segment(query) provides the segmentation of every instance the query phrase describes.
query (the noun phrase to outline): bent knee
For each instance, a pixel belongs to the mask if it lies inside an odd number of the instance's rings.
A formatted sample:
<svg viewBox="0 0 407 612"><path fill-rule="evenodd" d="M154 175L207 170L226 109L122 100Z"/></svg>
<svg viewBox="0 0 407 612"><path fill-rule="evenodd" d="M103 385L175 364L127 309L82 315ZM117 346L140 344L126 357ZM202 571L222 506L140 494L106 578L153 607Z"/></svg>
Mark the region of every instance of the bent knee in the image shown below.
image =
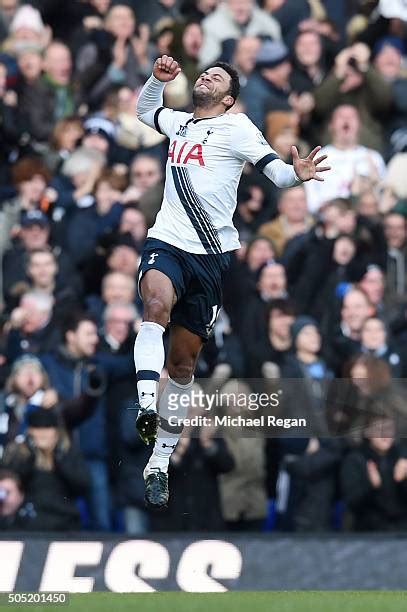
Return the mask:
<svg viewBox="0 0 407 612"><path fill-rule="evenodd" d="M152 295L143 301L144 309L144 320L158 323L165 327L169 320L171 307L163 297L159 295Z"/></svg>
<svg viewBox="0 0 407 612"><path fill-rule="evenodd" d="M192 358L188 359L180 360L173 360L168 363L168 372L171 379L180 384L188 384L191 380L193 376L195 368L195 360Z"/></svg>

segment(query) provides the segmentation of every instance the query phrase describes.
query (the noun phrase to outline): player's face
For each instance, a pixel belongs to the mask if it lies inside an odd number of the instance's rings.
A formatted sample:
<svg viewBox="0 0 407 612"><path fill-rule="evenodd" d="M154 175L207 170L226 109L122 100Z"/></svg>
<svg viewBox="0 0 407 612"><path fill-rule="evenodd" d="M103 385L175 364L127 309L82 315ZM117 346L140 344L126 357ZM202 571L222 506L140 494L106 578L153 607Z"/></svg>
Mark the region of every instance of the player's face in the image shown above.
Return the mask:
<svg viewBox="0 0 407 612"><path fill-rule="evenodd" d="M217 67L212 67L202 73L196 82L193 91L193 100L194 106L200 106L202 107L213 106L221 102L225 97L229 95L231 78L227 72L221 68Z"/></svg>

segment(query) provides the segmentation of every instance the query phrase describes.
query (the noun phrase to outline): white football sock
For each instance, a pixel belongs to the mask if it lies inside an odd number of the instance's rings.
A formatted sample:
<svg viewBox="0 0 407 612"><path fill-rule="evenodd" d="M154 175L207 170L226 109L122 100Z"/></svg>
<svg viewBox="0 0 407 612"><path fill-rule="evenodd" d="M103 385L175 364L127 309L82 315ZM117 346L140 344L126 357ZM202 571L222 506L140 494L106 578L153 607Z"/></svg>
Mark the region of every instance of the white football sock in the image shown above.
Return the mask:
<svg viewBox="0 0 407 612"><path fill-rule="evenodd" d="M160 425L153 452L147 465L144 471L145 477L153 468L158 468L162 471L167 472L170 458L175 449L183 430L183 422L188 413L190 402L192 387L194 382L194 378L186 385L178 384L168 377L168 381L160 397L159 404ZM175 417L177 422L175 426L168 423L169 417L171 424Z"/></svg>
<svg viewBox="0 0 407 612"><path fill-rule="evenodd" d="M137 376L137 387L140 407L144 409L148 408L157 410L157 398L158 384L162 370L164 366L165 356L163 340L164 327L154 322L142 322L140 330L136 338L134 348L134 360Z"/></svg>

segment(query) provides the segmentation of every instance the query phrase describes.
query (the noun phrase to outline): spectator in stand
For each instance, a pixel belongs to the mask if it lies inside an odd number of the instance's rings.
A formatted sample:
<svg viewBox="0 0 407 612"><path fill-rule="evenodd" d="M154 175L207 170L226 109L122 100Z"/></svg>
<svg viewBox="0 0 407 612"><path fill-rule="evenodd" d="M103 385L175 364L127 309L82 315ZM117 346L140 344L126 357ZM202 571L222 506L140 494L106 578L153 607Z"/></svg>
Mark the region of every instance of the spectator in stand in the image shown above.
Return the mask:
<svg viewBox="0 0 407 612"><path fill-rule="evenodd" d="M336 489L337 473L341 458L341 442L334 439L313 437L309 438L278 439L280 460L276 490L277 529L285 531L312 532L324 532L332 529L332 520Z"/></svg>
<svg viewBox="0 0 407 612"><path fill-rule="evenodd" d="M97 319L101 324L103 313L105 307L116 303L129 304L134 304L136 297L136 288L135 277L121 272L109 272L103 277L101 287L101 296L89 295L86 301L88 311L92 313Z"/></svg>
<svg viewBox="0 0 407 612"><path fill-rule="evenodd" d="M17 85L17 91L19 94L25 85L31 86L40 77L42 69L42 54L38 51L27 50L29 51L23 51L18 54L17 61L19 72L19 79Z"/></svg>
<svg viewBox="0 0 407 612"><path fill-rule="evenodd" d="M24 492L21 480L15 472L4 468L0 468L0 532L7 530L12 531L26 528L27 524L27 517L30 517L32 510L31 504L24 504Z"/></svg>
<svg viewBox="0 0 407 612"><path fill-rule="evenodd" d="M41 407L46 409L55 408L60 415L66 428L70 430L88 418L93 412L95 401L93 396L88 393L84 393L76 399L61 401L56 391L50 385L47 373L38 358L32 355L25 355L15 361L5 386L6 394L4 398L4 410L0 411L0 418L3 417L3 425L0 440L0 456L2 453L2 449L7 443L12 441L19 435L26 434L28 414Z"/></svg>
<svg viewBox="0 0 407 612"><path fill-rule="evenodd" d="M147 24L151 29L158 22L161 20L169 19L173 20L179 16L179 0L151 0L147 6L143 0L132 0L131 4L133 5L139 21L142 24Z"/></svg>
<svg viewBox="0 0 407 612"><path fill-rule="evenodd" d="M153 224L156 215L161 205L163 193L163 171L159 159L151 155L141 154L136 156L130 167L130 185L123 195L123 203L137 203L139 209L146 217L148 228Z"/></svg>
<svg viewBox="0 0 407 612"><path fill-rule="evenodd" d="M39 408L29 414L27 420L28 426L27 435L23 441L10 443L4 451L3 464L17 473L23 482L26 493L26 501L31 503L35 514L25 526L26 529L38 531L72 531L80 529L80 517L74 498L86 494L89 488L89 477L86 465L81 455L71 442L56 413L50 409Z"/></svg>
<svg viewBox="0 0 407 612"><path fill-rule="evenodd" d="M348 104L340 104L332 113L329 126L332 143L321 149L321 153L328 155L332 170L324 182L307 183L305 187L309 209L314 214L327 202L335 198L348 198L352 193L352 184L358 176L367 178L372 186L377 185L384 176L385 166L383 159L377 151L361 145L359 137L361 125L360 115L357 108Z"/></svg>
<svg viewBox="0 0 407 612"><path fill-rule="evenodd" d="M121 234L113 246L107 258L107 267L109 271L120 272L136 279L139 260L139 254L132 238L127 234Z"/></svg>
<svg viewBox="0 0 407 612"><path fill-rule="evenodd" d="M141 251L143 245L147 235L147 229L146 220L144 214L134 206L129 205L124 208L120 221L118 232L121 234L129 233L133 239L139 251Z"/></svg>
<svg viewBox="0 0 407 612"><path fill-rule="evenodd" d="M23 127L18 105L18 98L15 91L8 88L7 83L7 64L2 62L0 57L0 137L2 144L0 155L0 196L2 195L2 191L5 190L5 196L8 196L6 185L10 180L9 172L7 166L10 161L15 158L23 131Z"/></svg>
<svg viewBox="0 0 407 612"><path fill-rule="evenodd" d="M400 378L405 370L405 364L403 364L401 355L388 340L388 334L384 322L380 319L376 317L371 317L366 320L362 328L361 337L361 351L372 355L387 362L391 370L393 378Z"/></svg>
<svg viewBox="0 0 407 612"><path fill-rule="evenodd" d="M126 376L109 385L106 401L107 405L108 430L110 439L112 475L117 494L117 506L124 509L125 531L130 534L140 534L146 531L149 523L148 516L144 506L144 494L142 472L147 461L149 452L143 443L134 427L134 410L137 399L137 394L132 376ZM135 336L141 322L140 316L132 303L116 301L106 306L103 316L104 323L99 351L105 352L112 355L121 355L132 354Z"/></svg>
<svg viewBox="0 0 407 612"><path fill-rule="evenodd" d="M236 228L239 232L241 243L253 238L256 233L259 226L265 213L264 207L265 201L265 195L260 186L252 184L247 186L241 185L238 190L237 199L237 207L234 216L233 221Z"/></svg>
<svg viewBox="0 0 407 612"><path fill-rule="evenodd" d="M50 224L47 216L39 210L31 210L21 215L21 226L16 243L13 247L6 251L3 261L3 269L4 291L6 295L14 285L22 281L27 281L26 272L26 262L28 254L33 250L42 249L49 246L50 228ZM76 274L69 256L58 247L52 249L57 260L58 266L58 272L61 283L66 286L71 285L75 287L79 286Z"/></svg>
<svg viewBox="0 0 407 612"><path fill-rule="evenodd" d="M49 194L47 188L51 178L51 174L44 164L37 158L26 157L19 160L14 166L12 172L13 182L17 190L17 194L14 198L4 201L1 208L0 217L0 251L4 251L11 246L12 232L15 226L17 226L20 220L20 216L23 211L35 210L39 207L40 203L48 198L52 199L55 195L51 189Z"/></svg>
<svg viewBox="0 0 407 612"><path fill-rule="evenodd" d="M58 195L53 216L55 220L63 220L67 209L75 207L86 208L90 206L94 203L93 192L96 182L100 176L106 164L106 156L98 150L81 147L75 149L69 157L65 161L61 169L61 174L53 178L52 185L56 190Z"/></svg>
<svg viewBox="0 0 407 612"><path fill-rule="evenodd" d="M235 43L235 48L233 54L232 63L233 65L239 73L241 88L245 87L248 79L255 67L257 54L261 45L261 39L257 36L241 36Z"/></svg>
<svg viewBox="0 0 407 612"><path fill-rule="evenodd" d="M386 295L388 299L404 303L407 290L407 226L405 216L395 210L385 215L384 220L384 230L387 246L386 285Z"/></svg>
<svg viewBox="0 0 407 612"><path fill-rule="evenodd" d="M326 313L330 312L334 315L338 298L342 288L348 286L352 266L355 259L357 245L355 240L351 235L341 234L339 236L328 241L327 249L316 250L313 257L309 262L306 271L311 270L315 264L314 274L307 278L305 273L298 284L291 290L302 312L309 312L325 327L329 326L330 320ZM317 257L323 258L322 267L317 265Z"/></svg>
<svg viewBox="0 0 407 612"><path fill-rule="evenodd" d="M266 139L282 160L283 159L286 163L290 163L292 159L292 145L296 146L302 156L309 147L300 137L300 117L298 113L293 110L270 110L265 117L265 133Z"/></svg>
<svg viewBox="0 0 407 612"><path fill-rule="evenodd" d="M258 279L256 287L256 291L246 297L246 306L247 310L242 322L242 328L240 333L242 340L249 338L255 338L260 339L264 331L264 323L267 313L267 305L276 300L285 299L288 297L287 288L287 280L284 266L274 261L263 265L258 272Z"/></svg>
<svg viewBox="0 0 407 612"><path fill-rule="evenodd" d="M39 407L50 408L56 405L58 397L54 389L50 388L48 377L41 363L37 357L27 354L15 361L5 387L6 393L4 397L4 407L1 412L3 424L0 441L0 456L7 443L12 441L20 434L24 434L27 426L26 419L28 414Z"/></svg>
<svg viewBox="0 0 407 612"><path fill-rule="evenodd" d="M326 347L329 352L327 358L329 366L337 373L341 371L343 364L360 351L361 334L363 326L367 319L375 315L374 307L365 292L357 288L352 288L345 293L342 301L341 316L340 323L333 330L329 330L326 339Z"/></svg>
<svg viewBox="0 0 407 612"><path fill-rule="evenodd" d="M386 316L387 313L383 302L385 285L383 271L377 265L368 265L363 271L362 275L357 285L367 296L370 302L373 306L378 317L384 319L388 318Z"/></svg>
<svg viewBox="0 0 407 612"><path fill-rule="evenodd" d="M19 8L15 13L9 27L9 37L3 43L3 50L15 58L22 50L31 50L43 52L51 40L52 36L52 32L50 28L45 26L40 13L37 9L28 4Z"/></svg>
<svg viewBox="0 0 407 612"><path fill-rule="evenodd" d="M120 147L121 160L129 163L134 157L135 153L150 153L163 159L167 157L167 152L163 146L166 137L142 123L137 116L137 101L140 90L132 90L126 86L122 86L117 93L117 107L110 119L116 121L116 143Z"/></svg>
<svg viewBox="0 0 407 612"><path fill-rule="evenodd" d="M99 398L93 415L78 427L76 431L91 479L88 501L91 529L109 530L111 526L111 509L112 501L109 483L108 464L109 451L107 442L106 413L106 403L103 395L106 390L106 375L103 369L97 366L95 355L98 343L97 327L92 317L74 312L65 325L63 342L53 352L43 353L40 358L49 376L51 383L63 400L68 400L76 398L84 392L91 392Z"/></svg>
<svg viewBox="0 0 407 612"><path fill-rule="evenodd" d="M298 94L305 92L312 93L313 89L323 81L326 73L326 58L324 51L322 37L317 31L312 29L308 30L299 30L294 45L294 49L293 70L291 76L291 81L294 91Z"/></svg>
<svg viewBox="0 0 407 612"><path fill-rule="evenodd" d="M291 110L289 99L291 91L290 79L291 67L288 48L280 41L264 41L257 54L255 69L248 79L246 85L242 91L242 99L246 107L246 112L249 117L262 132L264 129L264 118L267 110Z"/></svg>
<svg viewBox="0 0 407 612"><path fill-rule="evenodd" d="M190 94L192 91L193 86L200 74L198 63L199 59L199 53L203 43L203 36L202 29L199 23L195 22L188 22L186 23L180 22L173 25L173 38L169 48L170 53L180 64L183 68L183 73L188 79Z"/></svg>
<svg viewBox="0 0 407 612"><path fill-rule="evenodd" d="M0 0L0 43L6 38L9 31L10 25L18 9L20 4L20 0Z"/></svg>
<svg viewBox="0 0 407 612"><path fill-rule="evenodd" d="M369 63L370 55L370 49L364 43L357 43L344 49L336 56L335 65L333 70L314 91L315 103L315 113L323 119L336 105L353 105L360 110L360 141L362 145L372 148L383 153L384 149L382 122L382 117L391 110L392 96L391 87Z"/></svg>
<svg viewBox="0 0 407 612"><path fill-rule="evenodd" d="M274 260L275 256L274 246L270 240L256 235L248 244L247 248L243 249L243 255L238 252L239 258L236 256L232 259L232 263L228 275L226 275L224 289L224 306L227 313L231 320L232 328L239 333L242 321L246 313L245 308L245 302L247 295L256 290L257 275L261 267L268 262Z"/></svg>
<svg viewBox="0 0 407 612"><path fill-rule="evenodd" d="M403 57L405 50L402 39L390 35L378 41L374 48L374 65L376 70L386 82L390 84L392 90L393 106L391 115L386 122L387 141L386 152L386 159L388 159L398 152L406 151L407 147L407 132L406 128L407 114L406 95L407 97L407 79L403 67Z"/></svg>
<svg viewBox="0 0 407 612"><path fill-rule="evenodd" d="M371 419L364 432L364 439L361 447L351 452L345 457L341 472L341 484L343 498L352 516L352 529L358 531L404 531L407 527L407 461L404 450L395 439L395 429L394 422L388 418L376 418Z"/></svg>
<svg viewBox="0 0 407 612"><path fill-rule="evenodd" d="M325 402L327 383L333 376L321 354L322 344L321 335L316 321L310 317L301 315L293 323L291 329L293 354L286 357L281 368L281 377L288 379L302 379L294 385L289 384L284 387L285 391L284 401L285 415L294 418L305 417L310 431L315 436L326 436L328 431L327 427ZM298 402L298 396L302 397L300 406Z"/></svg>
<svg viewBox="0 0 407 612"><path fill-rule="evenodd" d="M271 262L264 265L259 272L258 277L257 290L260 297L263 302L268 303L273 300L278 299L283 299L287 298L287 281L284 266L281 264L275 262ZM253 316L255 312L255 307L253 310Z"/></svg>
<svg viewBox="0 0 407 612"><path fill-rule="evenodd" d="M115 126L112 121L102 116L89 116L83 124L84 134L81 142L82 146L88 149L92 149L100 152L105 155L109 162L112 163L115 157L115 139L116 131Z"/></svg>
<svg viewBox="0 0 407 612"><path fill-rule="evenodd" d="M59 328L53 315L53 307L54 301L53 297L46 292L37 290L33 291L28 291L21 296L19 304L11 313L8 328L6 350L7 359L10 364L17 358L26 353L37 354L46 351L53 350L58 345L61 336Z"/></svg>
<svg viewBox="0 0 407 612"><path fill-rule="evenodd" d="M68 47L62 43L56 41L50 43L45 51L42 77L29 87L25 88L24 94L21 100L22 110L28 116L30 124L30 133L34 139L42 143L47 142L51 135L55 122L74 113L78 107L79 97L72 84L72 62L71 53Z"/></svg>
<svg viewBox="0 0 407 612"><path fill-rule="evenodd" d="M183 15L187 21L195 21L200 22L215 9L219 2L219 0L182 0L180 8L181 15Z"/></svg>
<svg viewBox="0 0 407 612"><path fill-rule="evenodd" d="M56 256L48 246L43 248L31 251L28 256L26 273L30 283L30 289L34 291L41 291L46 293L53 297L54 301L54 312L55 318L61 320L65 314L80 307L80 296L81 286L80 279L72 277L70 285L65 285L59 274L57 260Z"/></svg>
<svg viewBox="0 0 407 612"><path fill-rule="evenodd" d="M274 377L275 375L279 376L280 369L287 356L291 351L292 347L291 327L295 318L295 308L293 303L286 299L276 299L269 303L266 314L263 321L258 322L263 325L262 334L258 337L245 337L247 362L247 373L250 378L257 379L264 377L267 378L272 371ZM277 373L275 369L275 364L279 368Z"/></svg>
<svg viewBox="0 0 407 612"><path fill-rule="evenodd" d="M126 184L125 178L111 170L105 170L96 181L93 192L94 202L86 208L75 208L67 223L67 233L66 240L67 248L77 266L81 266L93 253L99 239L104 235L117 229L119 225L123 210L122 201L122 193Z"/></svg>
<svg viewBox="0 0 407 612"><path fill-rule="evenodd" d="M376 357L370 352L355 354L343 367L342 374L346 381L339 381L342 393L345 392L342 406L335 401L327 401L328 411L333 413L330 419L340 425L340 430L334 430L336 434L345 434L353 445L362 440L363 429L367 422L372 416L387 417L394 419L398 437L404 437L407 430L407 420L405 396L405 392L402 386L392 379L392 371L389 362L384 359Z"/></svg>
<svg viewBox="0 0 407 612"><path fill-rule="evenodd" d="M243 427L230 427L225 430L224 437L227 449L233 457L234 467L231 471L220 475L219 481L221 500L222 514L229 530L234 531L260 531L267 512L267 500L265 484L266 473L265 458L265 439L257 435L251 438ZM254 413L248 409L248 401L251 391L248 385L235 379L227 382L221 389L222 397L233 398L246 398L246 406L240 400L238 405L228 401L225 406L219 406L225 414L234 417L240 415L244 418L251 417Z"/></svg>
<svg viewBox="0 0 407 612"><path fill-rule="evenodd" d="M276 257L280 257L283 253L287 241L300 234L303 234L309 230L313 224L312 218L308 214L306 193L303 185L289 189L283 190L279 193L278 206L279 216L275 219L262 225L259 229L258 234L272 240L275 250Z"/></svg>
<svg viewBox="0 0 407 612"><path fill-rule="evenodd" d="M213 424L199 428L184 428L183 434L178 443L175 451L171 456L169 470L174 489L174 492L170 498L167 512L160 518L158 514L151 515L151 526L153 531L221 531L225 525L222 517L218 476L230 472L234 467L234 460L224 441L217 431L217 427ZM202 414L203 410L191 407L190 415Z"/></svg>
<svg viewBox="0 0 407 612"><path fill-rule="evenodd" d="M201 68L205 68L220 57L222 49L222 42L229 40L238 40L242 35L251 36L259 36L268 37L278 41L281 37L281 33L279 24L273 17L260 9L253 0L227 0L226 2L219 4L215 11L203 20L202 25L204 36L204 43L200 52L200 64Z"/></svg>
<svg viewBox="0 0 407 612"><path fill-rule="evenodd" d="M76 116L71 116L60 120L55 123L49 142L49 148L45 156L47 165L53 173L57 173L66 159L68 159L75 149L83 136L84 131L81 119Z"/></svg>
<svg viewBox="0 0 407 612"><path fill-rule="evenodd" d="M76 74L81 84L85 99L92 108L98 108L106 94L112 85L125 84L134 89L142 84L152 68L147 52L149 29L142 25L136 35L136 20L133 8L125 2L121 3L117 2L110 7L105 17L103 29L97 28L92 28L88 31L86 40L77 52L76 63Z"/></svg>

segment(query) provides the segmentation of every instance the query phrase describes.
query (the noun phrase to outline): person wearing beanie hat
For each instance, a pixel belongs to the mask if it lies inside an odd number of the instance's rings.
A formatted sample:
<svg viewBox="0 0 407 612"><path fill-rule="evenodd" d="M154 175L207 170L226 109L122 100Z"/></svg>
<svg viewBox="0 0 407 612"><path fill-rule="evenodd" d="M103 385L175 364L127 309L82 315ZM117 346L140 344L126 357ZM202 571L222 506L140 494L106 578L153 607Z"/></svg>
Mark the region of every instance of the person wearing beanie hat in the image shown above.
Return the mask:
<svg viewBox="0 0 407 612"><path fill-rule="evenodd" d="M41 408L31 411L27 417L27 425L29 429L36 428L58 428L60 423L57 412L52 409Z"/></svg>
<svg viewBox="0 0 407 612"><path fill-rule="evenodd" d="M286 473L288 488L288 500L278 518L278 526L297 531L319 530L329 530L330 526L334 501L336 472L341 455L341 443L329 437L326 400L328 387L332 375L325 362L319 355L321 347L321 338L317 322L309 315L301 315L296 318L291 327L291 334L295 355L287 356L281 367L281 379L291 379L287 381L282 380L284 417L305 419L305 428L299 428L288 438L279 440L281 460L280 469Z"/></svg>
<svg viewBox="0 0 407 612"><path fill-rule="evenodd" d="M107 154L111 146L115 141L115 136L116 130L114 124L109 120L101 116L92 116L85 120L83 125L85 132L82 141L82 145L86 148L97 150L104 154Z"/></svg>
<svg viewBox="0 0 407 612"><path fill-rule="evenodd" d="M80 529L80 517L76 502L76 497L86 495L89 488L89 476L86 465L79 451L72 445L66 432L62 426L57 412L53 409L37 408L28 415L27 420L28 427L26 437L21 436L6 446L2 461L5 467L14 471L22 478L26 492L26 501L30 503L32 510L27 525L28 529L38 531L67 531Z"/></svg>
<svg viewBox="0 0 407 612"><path fill-rule="evenodd" d="M44 25L40 12L35 8L29 4L20 7L15 14L10 24L9 31L10 36L4 43L3 50L15 57L22 53L27 51L42 52L50 42L52 34L50 28Z"/></svg>
<svg viewBox="0 0 407 612"><path fill-rule="evenodd" d="M315 327L318 331L318 325L316 321L311 317L306 315L302 315L297 317L293 323L291 327L291 333L293 345L295 346L298 336L305 327L310 326Z"/></svg>
<svg viewBox="0 0 407 612"><path fill-rule="evenodd" d="M322 381L333 376L329 370L324 360L319 356L322 344L320 331L317 323L312 317L305 315L301 315L296 318L291 327L291 335L295 356L289 357L284 365L282 369L282 377L287 378L301 378Z"/></svg>

